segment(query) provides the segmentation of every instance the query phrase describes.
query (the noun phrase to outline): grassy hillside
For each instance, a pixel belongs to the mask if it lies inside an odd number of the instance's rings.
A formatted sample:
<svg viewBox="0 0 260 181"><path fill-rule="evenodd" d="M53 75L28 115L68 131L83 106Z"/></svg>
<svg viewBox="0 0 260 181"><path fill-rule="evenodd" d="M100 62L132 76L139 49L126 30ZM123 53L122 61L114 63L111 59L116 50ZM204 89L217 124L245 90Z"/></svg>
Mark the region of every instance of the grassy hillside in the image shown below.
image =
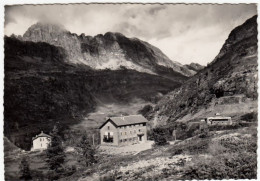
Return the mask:
<svg viewBox="0 0 260 181"><path fill-rule="evenodd" d="M256 170L257 166L256 157L256 148L257 133L256 124L249 127L241 127L237 129L217 131L210 131L208 136L202 138L198 134L188 139L176 141L174 144L152 148L137 154L120 154L114 155L99 150L96 155L98 162L90 167L87 167L78 161L81 157L75 152L66 152L66 160L64 166L67 171L60 175L60 180L77 180L79 179L83 181L96 180L164 180L162 179L171 180L184 179L188 180L195 179L256 179ZM31 166L31 171L33 179L39 179L48 178L48 169L46 163L46 156L45 152L38 153L32 152L26 152L19 155L11 155L5 157L5 163L7 167L5 175L7 179L18 179L18 164L22 156L28 156Z"/></svg>

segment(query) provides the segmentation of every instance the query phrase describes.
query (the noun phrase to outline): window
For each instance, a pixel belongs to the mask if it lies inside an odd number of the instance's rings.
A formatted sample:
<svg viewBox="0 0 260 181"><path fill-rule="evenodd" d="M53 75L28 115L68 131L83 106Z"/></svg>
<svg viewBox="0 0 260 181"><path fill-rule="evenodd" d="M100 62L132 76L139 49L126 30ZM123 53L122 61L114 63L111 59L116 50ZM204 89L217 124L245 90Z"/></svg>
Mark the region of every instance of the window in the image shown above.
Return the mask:
<svg viewBox="0 0 260 181"><path fill-rule="evenodd" d="M108 126L107 129L110 130L110 126Z"/></svg>
<svg viewBox="0 0 260 181"><path fill-rule="evenodd" d="M125 132L125 135L127 135L127 132Z"/></svg>
<svg viewBox="0 0 260 181"><path fill-rule="evenodd" d="M40 137L40 141L43 141L41 139Z"/></svg>
<svg viewBox="0 0 260 181"><path fill-rule="evenodd" d="M122 133L121 131L121 135L124 135Z"/></svg>
<svg viewBox="0 0 260 181"><path fill-rule="evenodd" d="M105 132L105 135L103 137L103 142L112 143L113 143L113 132Z"/></svg>

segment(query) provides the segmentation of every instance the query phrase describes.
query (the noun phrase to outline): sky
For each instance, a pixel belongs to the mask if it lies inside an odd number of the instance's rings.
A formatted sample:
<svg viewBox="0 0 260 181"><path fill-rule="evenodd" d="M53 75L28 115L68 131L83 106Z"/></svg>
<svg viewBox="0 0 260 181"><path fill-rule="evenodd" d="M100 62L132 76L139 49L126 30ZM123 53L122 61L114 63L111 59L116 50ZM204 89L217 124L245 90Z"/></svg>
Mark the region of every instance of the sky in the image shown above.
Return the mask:
<svg viewBox="0 0 260 181"><path fill-rule="evenodd" d="M63 5L37 5L5 6L5 27L4 32L8 37L12 34L19 35L23 35L28 28L33 24L39 21L62 24L68 30L73 33L89 35L94 36L98 34L104 34L107 32L119 32L130 38L135 37L148 42L157 47L172 60L185 64L193 62L205 65L213 60L220 50L232 29L241 24L249 18L257 14L257 8L255 4L239 4L235 5L227 4L218 5L206 4L202 5L196 4L110 4L75 4Z"/></svg>

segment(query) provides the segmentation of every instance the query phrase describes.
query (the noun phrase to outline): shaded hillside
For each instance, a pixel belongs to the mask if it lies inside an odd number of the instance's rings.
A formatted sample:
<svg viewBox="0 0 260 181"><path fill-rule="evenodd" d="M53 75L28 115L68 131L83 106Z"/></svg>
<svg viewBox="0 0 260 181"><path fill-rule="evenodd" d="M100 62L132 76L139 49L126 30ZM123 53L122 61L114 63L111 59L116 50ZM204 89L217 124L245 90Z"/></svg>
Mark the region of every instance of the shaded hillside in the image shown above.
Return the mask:
<svg viewBox="0 0 260 181"><path fill-rule="evenodd" d="M189 64L184 65L184 66L192 71L196 72L195 73L199 71L205 67L197 63L191 63Z"/></svg>
<svg viewBox="0 0 260 181"><path fill-rule="evenodd" d="M93 37L82 34L79 36L68 31L62 26L55 24L48 24L39 22L31 26L20 39L25 41L42 42L46 42L53 45L63 47L66 51L68 55L68 62L76 64L84 64L96 69L109 69L116 70L122 67L148 73L162 75L174 79L177 77L185 77L194 74L194 72L182 65L169 59L162 51L146 42L140 40L136 38L128 38L121 34L109 32L103 35L101 34Z"/></svg>
<svg viewBox="0 0 260 181"><path fill-rule="evenodd" d="M38 43L19 41L18 39L5 37L5 50L4 115L4 134L13 142L18 146L24 149L29 149L32 136L41 131L49 132L55 123L59 122L63 129L72 124L78 123L86 114L94 110L98 102L118 102L123 103L131 101L135 98L139 98L148 101L156 100L160 93L164 94L175 88L179 87L185 78L181 77L175 81L155 75L125 69L115 70L103 70L95 71L87 66L81 66L67 63L67 54L63 48L50 45L46 43Z"/></svg>
<svg viewBox="0 0 260 181"><path fill-rule="evenodd" d="M254 16L246 21L246 22L232 31L219 53L214 60L214 61L183 84L181 87L166 95L157 105L154 112L150 116L155 118L155 120L168 121L175 121L188 114L193 114L203 108L207 108L217 100L228 95L227 100L237 95L244 97L242 101L247 99L252 100L257 99L257 23L257 16Z"/></svg>

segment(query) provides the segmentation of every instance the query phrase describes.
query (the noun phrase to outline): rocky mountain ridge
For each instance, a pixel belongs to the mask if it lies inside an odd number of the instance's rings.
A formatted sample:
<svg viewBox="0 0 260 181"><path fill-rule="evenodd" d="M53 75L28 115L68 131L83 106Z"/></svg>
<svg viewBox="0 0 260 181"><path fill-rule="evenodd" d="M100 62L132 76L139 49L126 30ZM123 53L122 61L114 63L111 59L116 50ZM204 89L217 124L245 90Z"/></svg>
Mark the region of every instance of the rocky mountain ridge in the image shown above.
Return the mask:
<svg viewBox="0 0 260 181"><path fill-rule="evenodd" d="M71 33L61 26L54 24L48 24L39 22L33 25L26 31L21 39L25 41L44 42L57 46L63 47L67 51L68 57L68 62L76 64L84 64L96 69L106 69L117 70L121 68L124 68L136 70L140 72L145 72L159 75L163 72L167 72L168 77L172 77L171 73L175 76L176 74L180 74L180 76L190 76L194 74L194 72L177 62L170 60L162 51L146 42L143 41L136 38L128 38L121 34L109 32L103 35L101 34L93 37L84 35L84 34L79 35Z"/></svg>
<svg viewBox="0 0 260 181"><path fill-rule="evenodd" d="M192 71L194 71L194 74L204 68L206 66L203 66L197 63L192 63L188 64L184 65L184 66Z"/></svg>

